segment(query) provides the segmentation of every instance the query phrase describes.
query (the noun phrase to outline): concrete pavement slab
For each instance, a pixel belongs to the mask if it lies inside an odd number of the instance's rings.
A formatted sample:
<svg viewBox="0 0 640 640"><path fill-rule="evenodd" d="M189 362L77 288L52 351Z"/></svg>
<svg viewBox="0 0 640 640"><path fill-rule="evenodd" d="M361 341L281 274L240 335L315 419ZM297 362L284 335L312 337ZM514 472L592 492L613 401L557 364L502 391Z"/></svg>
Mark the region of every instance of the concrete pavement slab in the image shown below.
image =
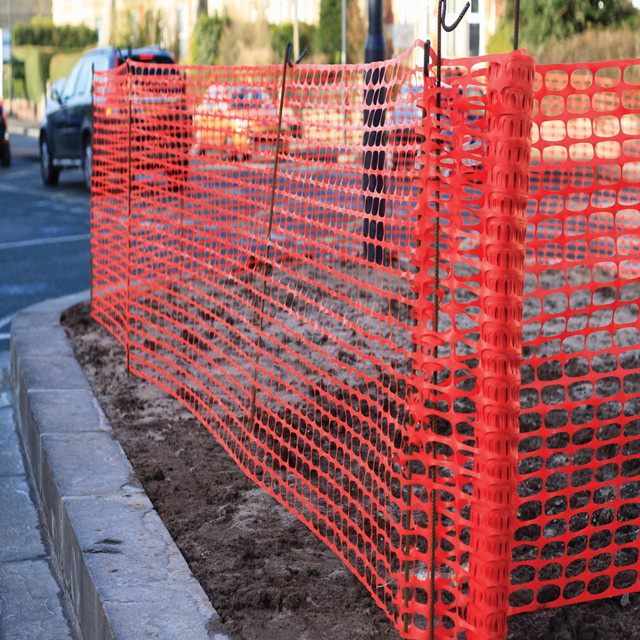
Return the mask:
<svg viewBox="0 0 640 640"><path fill-rule="evenodd" d="M2 512L2 525L0 529L0 562L3 563L36 558L45 556L45 552L40 531L40 525L37 512L30 495L30 488L24 477L12 477L10 478L0 478L0 512Z"/></svg>
<svg viewBox="0 0 640 640"><path fill-rule="evenodd" d="M29 405L35 422L41 426L41 434L84 432L112 432L112 428L93 393L86 390L68 390L64 392L43 390L29 391Z"/></svg>
<svg viewBox="0 0 640 640"><path fill-rule="evenodd" d="M144 492L119 442L108 433L99 432L78 432L74 433L60 433L42 436L42 446L61 496L92 496L117 494L123 491L130 493ZM100 469L100 473L96 473L96 469Z"/></svg>
<svg viewBox="0 0 640 640"><path fill-rule="evenodd" d="M5 477L25 476L25 470L18 437L13 426L12 410L8 408L0 409L0 478ZM6 427L10 420L12 429ZM4 419L8 416L9 420Z"/></svg>
<svg viewBox="0 0 640 640"><path fill-rule="evenodd" d="M36 503L33 485L24 463L23 455L14 420L13 396L10 387L9 364L9 351L0 352L0 515L0 622L0 638L15 640L79 640L75 624L69 621L70 608L64 607L65 597L56 579Z"/></svg>
<svg viewBox="0 0 640 640"><path fill-rule="evenodd" d="M60 600L59 588L51 573L48 561L41 559L0 564L0 638L15 640L75 640L65 616Z"/></svg>

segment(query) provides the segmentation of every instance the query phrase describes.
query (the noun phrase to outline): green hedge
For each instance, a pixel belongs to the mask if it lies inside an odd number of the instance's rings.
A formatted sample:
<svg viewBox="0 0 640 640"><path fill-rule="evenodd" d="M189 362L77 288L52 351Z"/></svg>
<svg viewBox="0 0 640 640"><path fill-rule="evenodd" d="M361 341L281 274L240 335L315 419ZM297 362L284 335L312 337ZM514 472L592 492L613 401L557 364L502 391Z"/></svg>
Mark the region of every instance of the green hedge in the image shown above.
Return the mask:
<svg viewBox="0 0 640 640"><path fill-rule="evenodd" d="M27 98L27 91L24 76L24 62L16 60L14 55L13 78L13 95L15 99ZM7 62L4 66L4 93L5 101L8 101L10 93L9 89L10 81L10 66Z"/></svg>
<svg viewBox="0 0 640 640"><path fill-rule="evenodd" d="M75 53L56 53L51 59L49 67L49 79L52 83L59 78L68 76L72 68L81 58L84 52L77 52Z"/></svg>
<svg viewBox="0 0 640 640"><path fill-rule="evenodd" d="M13 47L14 67L14 97L23 97L33 102L38 102L45 94L50 62L56 50L54 47L44 47L25 45Z"/></svg>
<svg viewBox="0 0 640 640"><path fill-rule="evenodd" d="M16 24L12 31L12 35L14 46L24 46L28 45L43 46L51 46L61 49L71 50L76 49L82 49L88 46L95 46L98 39L96 30L88 28L84 25L54 25L50 18L35 17L29 24Z"/></svg>

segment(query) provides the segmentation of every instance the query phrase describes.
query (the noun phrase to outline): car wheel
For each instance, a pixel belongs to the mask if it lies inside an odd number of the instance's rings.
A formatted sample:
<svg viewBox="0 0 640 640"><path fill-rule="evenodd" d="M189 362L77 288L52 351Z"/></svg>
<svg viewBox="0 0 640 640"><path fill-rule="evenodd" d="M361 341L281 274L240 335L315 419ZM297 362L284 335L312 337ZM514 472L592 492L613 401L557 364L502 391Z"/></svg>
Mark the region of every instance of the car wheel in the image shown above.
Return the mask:
<svg viewBox="0 0 640 640"><path fill-rule="evenodd" d="M10 166L11 162L11 155L10 148L9 144L6 144L4 148L4 152L2 156L1 166L4 168L8 168Z"/></svg>
<svg viewBox="0 0 640 640"><path fill-rule="evenodd" d="M42 180L45 186L54 186L58 184L60 169L53 166L53 160L50 153L46 137L42 136L40 143L40 167Z"/></svg>
<svg viewBox="0 0 640 640"><path fill-rule="evenodd" d="M83 156L82 167L85 185L89 191L91 191L92 175L92 149L91 140L87 139L83 145Z"/></svg>

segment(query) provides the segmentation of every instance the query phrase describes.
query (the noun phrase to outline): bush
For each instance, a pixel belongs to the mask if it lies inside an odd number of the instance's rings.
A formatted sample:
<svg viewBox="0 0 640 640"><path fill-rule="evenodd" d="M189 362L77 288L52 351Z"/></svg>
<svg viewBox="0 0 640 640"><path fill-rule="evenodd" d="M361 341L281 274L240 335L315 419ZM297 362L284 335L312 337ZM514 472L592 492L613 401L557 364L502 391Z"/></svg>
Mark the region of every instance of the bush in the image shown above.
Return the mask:
<svg viewBox="0 0 640 640"><path fill-rule="evenodd" d="M539 52L538 63L571 63L603 61L640 57L640 41L637 36L637 28L628 26L620 29L593 29L559 42L549 43L545 49Z"/></svg>
<svg viewBox="0 0 640 640"><path fill-rule="evenodd" d="M82 25L78 26L66 25L54 25L51 19L36 17L28 24L17 24L12 31L12 35L14 46L36 45L54 47L65 50L76 50L95 45L98 39L97 31Z"/></svg>
<svg viewBox="0 0 640 640"><path fill-rule="evenodd" d="M486 46L486 54L505 53L511 51L513 48L513 24L505 23L500 26L488 40Z"/></svg>
<svg viewBox="0 0 640 640"><path fill-rule="evenodd" d="M281 57L283 56L288 42L293 42L293 24L289 23L269 26L271 47L276 55L280 53ZM309 56L314 55L314 42L316 31L316 27L310 24L298 22L299 46L300 54L305 48Z"/></svg>
<svg viewBox="0 0 640 640"><path fill-rule="evenodd" d="M27 92L24 74L24 63L21 61L16 59L14 54L13 67L13 97L16 99L27 99ZM4 96L7 101L10 94L9 88L10 84L10 66L8 63L4 65Z"/></svg>
<svg viewBox="0 0 640 640"><path fill-rule="evenodd" d="M198 17L195 25L189 53L189 60L190 64L199 65L214 65L219 56L219 52L220 42L224 29L229 26L230 20L226 13L220 18L216 12L212 18L205 12L201 12Z"/></svg>

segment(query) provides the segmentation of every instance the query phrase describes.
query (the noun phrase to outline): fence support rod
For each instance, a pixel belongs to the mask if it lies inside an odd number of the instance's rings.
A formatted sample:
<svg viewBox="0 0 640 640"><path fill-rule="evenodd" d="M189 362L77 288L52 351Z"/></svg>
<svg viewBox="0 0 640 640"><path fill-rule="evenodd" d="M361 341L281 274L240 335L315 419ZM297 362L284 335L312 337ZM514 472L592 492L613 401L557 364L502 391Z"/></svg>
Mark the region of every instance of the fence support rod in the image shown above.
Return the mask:
<svg viewBox="0 0 640 640"><path fill-rule="evenodd" d="M266 292L266 282L268 265L271 254L271 247L270 240L273 223L275 196L277 181L282 125L283 108L286 84L287 67L292 65L291 58L292 43L288 42L286 47L282 78L278 116L278 123L275 153L270 199L268 223L266 235L266 260L264 266L264 274L260 307L259 321L254 372L251 396L249 425L252 431L254 427L256 408L257 380L260 357L261 341L261 336L263 328L264 310L264 304ZM306 48L295 63L300 62L306 53Z"/></svg>

